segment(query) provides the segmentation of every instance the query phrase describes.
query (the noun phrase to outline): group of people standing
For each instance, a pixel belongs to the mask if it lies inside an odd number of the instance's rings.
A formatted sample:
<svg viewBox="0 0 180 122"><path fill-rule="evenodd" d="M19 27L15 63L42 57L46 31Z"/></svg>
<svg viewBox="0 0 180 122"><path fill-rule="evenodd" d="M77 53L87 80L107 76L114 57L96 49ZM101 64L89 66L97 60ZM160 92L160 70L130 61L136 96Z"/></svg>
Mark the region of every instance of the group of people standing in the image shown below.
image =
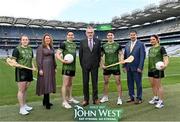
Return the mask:
<svg viewBox="0 0 180 122"><path fill-rule="evenodd" d="M107 33L107 43L101 45L101 41L95 38L94 37L94 30L91 26L86 29L86 33L87 39L80 41L79 54L80 65L82 69L83 95L84 97L82 102L82 106L86 106L89 105L89 80L91 75L92 85L92 96L93 104L98 104L103 103L108 101L108 85L111 74L114 76L117 87L118 96L117 101L117 105L123 104L122 95L121 75L120 66L118 65L108 68L107 65L113 64L122 61L127 58L131 55L134 56L134 61L130 63L123 64L122 67L124 72L127 72L127 83L129 94L129 98L126 102L133 102L136 104L142 103L142 78L145 56L146 58L145 46L141 41L137 39L137 35L136 31L131 31L129 35L131 40L126 45L123 51L121 45L114 41L114 33L111 31ZM51 109L53 105L50 101L50 93L56 93L56 81L55 77L57 69L56 58L63 64L62 69L63 80L62 89L62 97L63 99L62 106L68 109L72 107L70 103L78 104L79 102L72 97L72 84L76 71L76 50L77 46L75 42L73 42L74 38L74 33L68 31L66 41L60 43L59 50L55 51L53 47L53 40L50 34L45 34L42 39L42 45L39 46L36 53L36 60L38 71L37 76L36 95L43 95L42 105L47 109ZM164 70L168 64L168 57L165 48L160 46L160 41L158 35L152 35L150 38L150 42L152 46L149 51L148 66L148 76L151 84L154 97L148 102L151 104L155 104L155 107L160 108L164 107L163 100L163 89L161 84L161 80L164 76ZM33 108L26 104L26 95L27 89L33 79L32 71L27 69L20 68L16 68L15 74L18 87L18 92L17 97L19 102L20 108L19 114L25 115L29 113ZM29 40L27 36L23 35L20 40L20 44L14 49L12 56L18 63L24 65L33 69L35 69L32 59L33 59L33 52L29 45ZM103 96L100 100L98 97L98 72L99 66L103 69L104 85L104 91ZM70 54L74 56L74 60L71 64L63 58L66 54ZM154 65L159 61L163 61L164 65L161 70L157 70ZM134 89L134 82L136 85L137 93L135 96Z"/></svg>

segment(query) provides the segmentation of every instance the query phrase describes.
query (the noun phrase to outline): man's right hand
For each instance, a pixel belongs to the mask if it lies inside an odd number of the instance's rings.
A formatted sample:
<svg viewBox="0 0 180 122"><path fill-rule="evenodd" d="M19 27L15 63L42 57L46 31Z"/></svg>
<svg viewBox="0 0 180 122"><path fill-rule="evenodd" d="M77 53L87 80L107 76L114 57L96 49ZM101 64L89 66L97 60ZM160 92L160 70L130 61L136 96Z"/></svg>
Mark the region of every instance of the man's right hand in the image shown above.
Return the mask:
<svg viewBox="0 0 180 122"><path fill-rule="evenodd" d="M104 65L102 65L102 69L106 69L107 67Z"/></svg>

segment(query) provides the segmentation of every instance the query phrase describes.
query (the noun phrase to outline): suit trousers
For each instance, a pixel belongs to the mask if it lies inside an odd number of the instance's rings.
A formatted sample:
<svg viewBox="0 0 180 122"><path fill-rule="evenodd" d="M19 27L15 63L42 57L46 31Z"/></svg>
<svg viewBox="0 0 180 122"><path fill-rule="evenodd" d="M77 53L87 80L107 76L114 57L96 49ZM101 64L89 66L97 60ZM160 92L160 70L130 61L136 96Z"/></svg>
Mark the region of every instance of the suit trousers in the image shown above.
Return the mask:
<svg viewBox="0 0 180 122"><path fill-rule="evenodd" d="M84 99L85 101L89 101L89 79L91 77L89 77L91 73L92 88L93 94L92 96L93 98L92 97L93 101L94 101L98 99L98 68L87 69L83 68L82 70L83 78L83 89Z"/></svg>
<svg viewBox="0 0 180 122"><path fill-rule="evenodd" d="M129 93L130 99L134 99L135 95L134 90L134 81L136 83L137 95L137 97L136 98L140 100L142 100L142 73L140 73L136 71L127 71L127 81Z"/></svg>

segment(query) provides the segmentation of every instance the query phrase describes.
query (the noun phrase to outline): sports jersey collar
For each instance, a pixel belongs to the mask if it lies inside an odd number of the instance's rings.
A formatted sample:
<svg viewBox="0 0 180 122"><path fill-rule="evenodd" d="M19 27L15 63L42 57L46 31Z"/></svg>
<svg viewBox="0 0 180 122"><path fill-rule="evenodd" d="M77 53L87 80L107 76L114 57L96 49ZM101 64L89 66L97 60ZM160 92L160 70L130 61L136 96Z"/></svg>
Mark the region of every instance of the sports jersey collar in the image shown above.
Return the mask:
<svg viewBox="0 0 180 122"><path fill-rule="evenodd" d="M109 44L113 44L115 41L114 40L111 42L106 42Z"/></svg>
<svg viewBox="0 0 180 122"><path fill-rule="evenodd" d="M28 48L30 46L27 45L26 47L21 45L19 45L19 47L24 48Z"/></svg>
<svg viewBox="0 0 180 122"><path fill-rule="evenodd" d="M67 40L67 42L73 43L72 42L74 41Z"/></svg>
<svg viewBox="0 0 180 122"><path fill-rule="evenodd" d="M158 44L156 45L152 46L154 47L159 47L161 45Z"/></svg>

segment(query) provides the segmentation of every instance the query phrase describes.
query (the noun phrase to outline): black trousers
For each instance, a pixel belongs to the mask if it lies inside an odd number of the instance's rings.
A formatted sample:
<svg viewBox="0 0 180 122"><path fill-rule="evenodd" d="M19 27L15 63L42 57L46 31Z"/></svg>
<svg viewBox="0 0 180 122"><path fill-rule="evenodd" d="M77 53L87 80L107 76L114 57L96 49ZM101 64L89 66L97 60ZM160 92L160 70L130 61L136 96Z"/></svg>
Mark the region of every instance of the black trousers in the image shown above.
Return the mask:
<svg viewBox="0 0 180 122"><path fill-rule="evenodd" d="M97 100L98 98L98 68L86 69L83 68L82 70L83 78L83 88L84 100L89 101L89 81L90 75L91 73L92 87L93 93L92 98L93 96L93 101Z"/></svg>

